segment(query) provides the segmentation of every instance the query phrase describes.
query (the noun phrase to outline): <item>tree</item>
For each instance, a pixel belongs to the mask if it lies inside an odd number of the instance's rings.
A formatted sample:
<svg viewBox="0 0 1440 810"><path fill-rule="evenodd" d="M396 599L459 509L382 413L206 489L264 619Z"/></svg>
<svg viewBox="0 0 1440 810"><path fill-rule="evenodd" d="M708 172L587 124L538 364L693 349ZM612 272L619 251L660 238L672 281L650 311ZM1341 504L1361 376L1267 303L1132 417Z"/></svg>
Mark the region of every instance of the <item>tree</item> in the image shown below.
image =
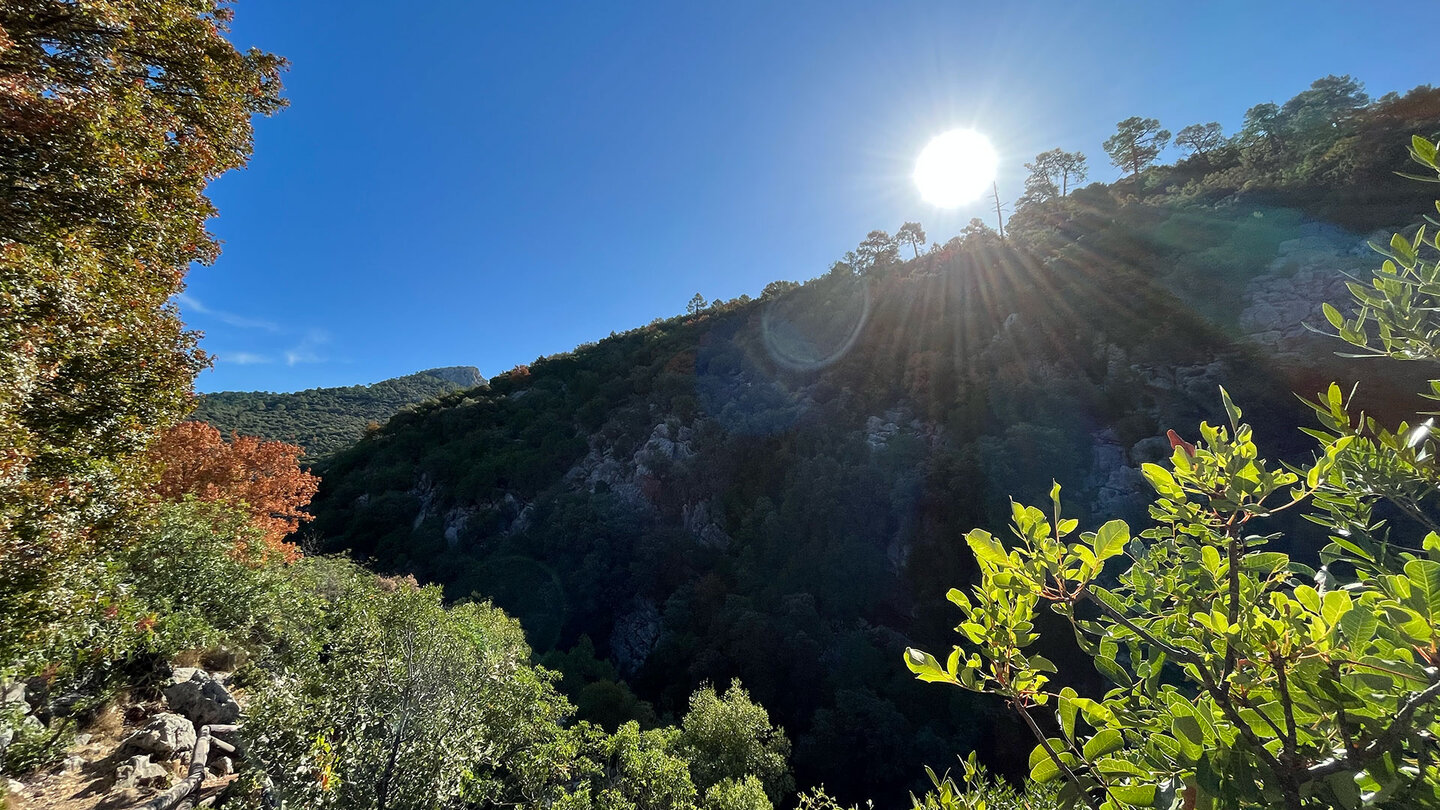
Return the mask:
<svg viewBox="0 0 1440 810"><path fill-rule="evenodd" d="M1103 147L1116 167L1130 172L1131 176L1135 177L1156 158L1169 142L1170 132L1160 128L1158 120L1151 118L1131 117L1117 123L1117 132L1104 142Z"/></svg>
<svg viewBox="0 0 1440 810"><path fill-rule="evenodd" d="M898 248L896 240L883 230L872 230L856 249L854 266L861 275L872 273L890 266L898 261Z"/></svg>
<svg viewBox="0 0 1440 810"><path fill-rule="evenodd" d="M723 694L717 694L713 687L705 685L692 694L688 712L682 720L679 743L691 763L691 774L698 789L704 791L725 780L743 780L748 774L757 777L772 801L779 801L795 788L788 767L790 744L783 730L772 725L764 707L754 703L736 679Z"/></svg>
<svg viewBox="0 0 1440 810"><path fill-rule="evenodd" d="M704 311L709 305L705 298L697 292L687 304L686 309L687 314L694 316Z"/></svg>
<svg viewBox="0 0 1440 810"><path fill-rule="evenodd" d="M908 649L905 663L919 678L1000 696L1020 715L1040 743L1030 757L1032 779L1065 779L1064 796L1096 808L1147 807L1305 808L1374 806L1440 808L1440 781L1434 774L1435 735L1440 732L1440 525L1433 519L1440 447L1429 422L1390 429L1352 410L1334 384L1312 404L1320 423L1313 463L1278 468L1259 457L1252 431L1223 389L1224 425L1203 424L1193 445L1172 430L1170 465L1145 464L1141 470L1158 495L1149 512L1156 525L1135 537L1122 520L1079 534L1079 520L1063 516L1058 483L1046 509L1014 504L1011 543L976 528L965 537L979 564L982 581L968 593L953 589L948 597L962 611L961 640L944 665L928 653ZM1383 252L1388 259L1370 286L1349 285L1356 302L1349 317L1327 304L1324 314L1341 338L1373 356L1440 361L1440 292L1426 281L1440 274L1440 237L1427 242L1423 230L1410 240L1396 234ZM1038 639L1034 621L1042 603L1070 622L1083 649L1114 687L1099 700L1048 687L1055 664L1026 650ZM1318 571L1268 546L1282 535L1267 533L1267 520L1294 509L1329 535ZM1435 145L1416 136L1411 156L1440 177ZM1034 714L1053 708L1054 731L1044 732ZM1125 564L1119 577L1104 573L1108 561Z"/></svg>
<svg viewBox="0 0 1440 810"><path fill-rule="evenodd" d="M1219 122L1210 122L1205 124L1192 124L1181 129L1176 135L1174 141L1176 145L1188 149L1191 155L1203 155L1220 147L1224 142L1223 130Z"/></svg>
<svg viewBox="0 0 1440 810"><path fill-rule="evenodd" d="M1251 106L1245 112L1239 137L1243 143L1252 143L1280 137L1283 129L1281 112L1279 106L1271 102Z"/></svg>
<svg viewBox="0 0 1440 810"><path fill-rule="evenodd" d="M1027 168L1031 168L1031 173L1024 182L1024 191L1017 201L1017 207L1022 209L1028 206L1043 203L1049 200L1060 196L1060 189L1049 177L1035 169L1032 164L1026 164Z"/></svg>
<svg viewBox="0 0 1440 810"><path fill-rule="evenodd" d="M786 280L778 280L769 283L763 289L761 295L761 300L768 300L777 297L797 288L801 285L795 282Z"/></svg>
<svg viewBox="0 0 1440 810"><path fill-rule="evenodd" d="M999 243L1000 239L998 232L983 222L979 217L971 219L962 230L961 235L962 244L967 247L974 247L978 245Z"/></svg>
<svg viewBox="0 0 1440 810"><path fill-rule="evenodd" d="M255 50L239 53L224 36L232 13L221 0L122 1L16 0L0 5L0 240L0 386L0 444L8 449L0 479L0 616L0 660L8 659L9 645L50 616L49 588L64 588L65 570L101 545L126 541L142 495L139 458L156 429L172 424L189 411L192 379L206 361L169 302L192 262L211 263L220 250L204 223L215 211L204 193L209 180L246 163L252 149L252 116L280 110L281 58Z"/></svg>
<svg viewBox="0 0 1440 810"><path fill-rule="evenodd" d="M918 258L918 246L926 243L927 237L919 222L905 222L897 232L895 240L898 244L911 244L915 258Z"/></svg>
<svg viewBox="0 0 1440 810"><path fill-rule="evenodd" d="M1369 104L1369 96L1365 93L1363 84L1348 75L1341 76L1329 75L1314 81L1308 89L1299 93L1284 104L1279 111L1289 128L1302 137L1313 138L1327 130L1333 130L1357 111Z"/></svg>
<svg viewBox="0 0 1440 810"><path fill-rule="evenodd" d="M189 495L201 501L219 501L245 510L256 527L264 533L264 543L292 559L298 556L298 550L283 539L313 517L303 511L318 489L319 478L299 467L298 460L304 451L301 447L276 441L264 441L254 437L234 436L228 444L214 427L201 422L183 422L173 427L157 440L150 452L162 470L155 490L163 497L176 501Z"/></svg>
<svg viewBox="0 0 1440 810"><path fill-rule="evenodd" d="M1069 152L1056 148L1037 155L1034 161L1024 165L1030 173L1025 182L1025 193L1021 199L1022 203L1041 202L1054 196L1066 196L1072 183L1083 182L1088 173L1086 156L1080 152Z"/></svg>

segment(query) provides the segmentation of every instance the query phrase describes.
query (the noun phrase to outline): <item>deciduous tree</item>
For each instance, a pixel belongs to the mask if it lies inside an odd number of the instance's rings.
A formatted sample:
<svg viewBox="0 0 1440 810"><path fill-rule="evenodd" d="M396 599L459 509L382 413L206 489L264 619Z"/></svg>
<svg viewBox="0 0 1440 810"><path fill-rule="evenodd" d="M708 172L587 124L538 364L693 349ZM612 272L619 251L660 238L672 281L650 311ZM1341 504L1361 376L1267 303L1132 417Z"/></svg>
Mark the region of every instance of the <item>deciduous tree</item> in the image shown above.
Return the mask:
<svg viewBox="0 0 1440 810"><path fill-rule="evenodd" d="M204 192L208 181L247 162L252 144L251 116L279 110L281 58L255 50L238 52L224 36L232 11L220 0L13 0L0 4L0 312L0 444L7 450L0 464L0 616L0 661L17 638L47 619L48 588L65 586L63 571L101 543L122 542L140 490L135 462L156 430L176 421L189 409L192 378L206 362L170 304L191 262L212 262L220 250L204 224L215 211Z"/></svg>
<svg viewBox="0 0 1440 810"><path fill-rule="evenodd" d="M156 490L161 496L175 501L190 495L202 501L220 501L246 510L256 527L262 531L267 545L293 559L299 554L295 546L284 542L284 538L313 517L303 511L318 489L319 478L299 466L298 461L304 452L302 447L277 441L264 441L255 437L235 436L227 443L213 426L199 422L182 422L164 433L152 449L152 457L162 469Z"/></svg>

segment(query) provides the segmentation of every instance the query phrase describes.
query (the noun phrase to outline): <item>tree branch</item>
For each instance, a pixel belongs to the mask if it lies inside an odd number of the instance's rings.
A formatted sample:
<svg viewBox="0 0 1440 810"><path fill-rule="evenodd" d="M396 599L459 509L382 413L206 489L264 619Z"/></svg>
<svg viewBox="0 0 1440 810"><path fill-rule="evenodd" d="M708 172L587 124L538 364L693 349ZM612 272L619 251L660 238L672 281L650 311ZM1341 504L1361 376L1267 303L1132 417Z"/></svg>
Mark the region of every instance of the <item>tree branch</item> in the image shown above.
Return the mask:
<svg viewBox="0 0 1440 810"><path fill-rule="evenodd" d="M1397 743L1402 735L1409 729L1411 720L1420 707L1440 696L1440 679L1424 690L1414 694L1396 714L1390 725L1356 756L1350 755L1337 759L1331 759L1309 768L1307 773L1310 778L1317 779L1346 770L1362 767L1386 752L1391 747Z"/></svg>

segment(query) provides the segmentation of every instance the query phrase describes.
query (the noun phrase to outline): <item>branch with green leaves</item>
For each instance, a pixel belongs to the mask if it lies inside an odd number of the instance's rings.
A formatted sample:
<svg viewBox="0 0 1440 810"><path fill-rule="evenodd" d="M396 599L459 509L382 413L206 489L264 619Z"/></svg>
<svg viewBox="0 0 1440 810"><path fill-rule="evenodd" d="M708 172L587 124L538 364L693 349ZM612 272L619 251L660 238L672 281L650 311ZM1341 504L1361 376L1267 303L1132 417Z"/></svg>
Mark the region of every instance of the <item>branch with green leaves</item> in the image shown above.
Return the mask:
<svg viewBox="0 0 1440 810"><path fill-rule="evenodd" d="M1149 510L1153 525L1134 538L1128 524L1113 520L1087 533L1062 513L1059 486L1052 488L1050 509L1014 504L1009 542L978 528L965 537L979 564L980 582L948 597L962 612L957 643L944 664L927 652L906 650L906 664L918 678L1001 697L1022 715L1038 742L1029 762L1034 781L1065 780L1062 798L1103 810L1137 807L1215 808L1440 807L1440 590L1440 521L1430 515L1440 478L1431 421L1389 429L1351 407L1336 385L1316 400L1318 449L1307 465L1274 465L1261 458L1250 427L1222 389L1226 425L1202 424L1194 445L1172 433L1169 465L1145 464L1141 471L1157 495ZM1372 286L1351 285L1358 309L1350 319L1325 309L1342 338L1377 355L1440 360L1440 270L1422 231L1411 238L1395 237ZM1042 604L1069 620L1080 644L1113 687L1099 698L1048 688L1057 667L1036 652L1036 618ZM1260 532L1267 519L1295 509L1329 535L1318 571L1273 548L1282 535ZM1417 137L1411 148L1417 161L1440 174L1434 145ZM1374 515L1377 504L1388 503L1414 522L1395 527Z"/></svg>

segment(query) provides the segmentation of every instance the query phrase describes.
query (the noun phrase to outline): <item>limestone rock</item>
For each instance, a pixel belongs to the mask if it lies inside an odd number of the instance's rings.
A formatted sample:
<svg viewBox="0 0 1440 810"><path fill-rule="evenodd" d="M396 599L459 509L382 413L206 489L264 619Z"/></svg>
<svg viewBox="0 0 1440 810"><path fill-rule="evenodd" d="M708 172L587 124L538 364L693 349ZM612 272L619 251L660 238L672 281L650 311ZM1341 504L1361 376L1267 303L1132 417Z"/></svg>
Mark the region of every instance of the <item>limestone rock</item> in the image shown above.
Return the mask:
<svg viewBox="0 0 1440 810"><path fill-rule="evenodd" d="M171 709L187 717L198 726L210 724L232 724L239 718L240 708L223 684L201 668L177 668L163 693Z"/></svg>
<svg viewBox="0 0 1440 810"><path fill-rule="evenodd" d="M167 759L179 753L190 751L195 745L197 737L195 728L185 716L169 713L155 715L144 728L128 736L122 743L120 748L122 756L133 753L150 754L161 760Z"/></svg>
<svg viewBox="0 0 1440 810"><path fill-rule="evenodd" d="M610 640L611 653L620 671L627 676L638 671L653 650L659 638L660 628L660 616L658 608L652 600L636 598L628 612L617 619Z"/></svg>
<svg viewBox="0 0 1440 810"><path fill-rule="evenodd" d="M871 448L877 450L885 448L889 442L900 430L900 426L894 421L886 421L877 416L872 416L867 419L866 428L866 440Z"/></svg>
<svg viewBox="0 0 1440 810"><path fill-rule="evenodd" d="M1277 256L1266 271L1249 282L1244 293L1244 308L1238 319L1239 326L1253 341L1283 360L1292 361L1329 355L1334 349L1329 340L1308 330L1305 324L1324 329L1329 328L1321 310L1325 301L1340 305L1351 300L1345 285L1350 274L1364 279L1380 261L1365 243L1333 228L1283 242L1278 247Z"/></svg>
<svg viewBox="0 0 1440 810"><path fill-rule="evenodd" d="M685 529L695 536L702 546L720 549L728 548L732 539L721 527L715 517L711 505L708 501L682 505L682 523Z"/></svg>
<svg viewBox="0 0 1440 810"><path fill-rule="evenodd" d="M20 682L6 682L0 684L0 709L10 709L18 706L24 714L29 714L32 708L27 701L27 685Z"/></svg>
<svg viewBox="0 0 1440 810"><path fill-rule="evenodd" d="M215 759L210 762L210 770L218 776L227 776L235 772L233 761L231 757L226 756L222 756Z"/></svg>
<svg viewBox="0 0 1440 810"><path fill-rule="evenodd" d="M167 787L172 775L164 766L151 761L149 755L136 755L116 768L114 787L122 789L148 787Z"/></svg>

